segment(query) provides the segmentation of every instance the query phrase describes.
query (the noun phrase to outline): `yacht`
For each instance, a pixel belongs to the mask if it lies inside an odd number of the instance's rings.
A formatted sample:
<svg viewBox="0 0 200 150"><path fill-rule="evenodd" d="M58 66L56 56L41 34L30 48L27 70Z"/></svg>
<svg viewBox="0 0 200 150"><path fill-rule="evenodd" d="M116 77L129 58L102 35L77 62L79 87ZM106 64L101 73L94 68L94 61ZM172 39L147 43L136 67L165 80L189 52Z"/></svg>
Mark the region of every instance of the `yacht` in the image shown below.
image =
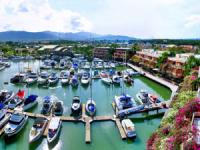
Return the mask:
<svg viewBox="0 0 200 150"><path fill-rule="evenodd" d="M28 76L24 73L17 73L19 74L15 74L14 77L13 76L10 80L10 82L15 84L20 83L24 83L27 77Z"/></svg>
<svg viewBox="0 0 200 150"><path fill-rule="evenodd" d="M86 103L86 104L85 108L87 113L91 116L93 117L95 115L96 111L96 105L95 101L90 98L89 98Z"/></svg>
<svg viewBox="0 0 200 150"><path fill-rule="evenodd" d="M136 97L140 103L141 104L150 104L148 95L147 91L143 90L140 91L140 92L136 94Z"/></svg>
<svg viewBox="0 0 200 150"><path fill-rule="evenodd" d="M37 101L38 97L37 95L29 95L24 101L23 110L25 111L32 108L38 104L38 99Z"/></svg>
<svg viewBox="0 0 200 150"><path fill-rule="evenodd" d="M48 80L49 76L48 72L43 71L43 72L40 73L37 83L39 84L37 85L44 85L48 83Z"/></svg>
<svg viewBox="0 0 200 150"><path fill-rule="evenodd" d="M0 111L0 128L1 130L8 121L9 121L11 114L7 113L7 111L3 109L1 110Z"/></svg>
<svg viewBox="0 0 200 150"><path fill-rule="evenodd" d="M133 122L129 119L123 119L122 122L122 126L128 138L135 138L136 136L135 126L134 126Z"/></svg>
<svg viewBox="0 0 200 150"><path fill-rule="evenodd" d="M90 81L90 74L86 72L84 72L81 79L81 83L84 85L88 84L86 85L88 85Z"/></svg>
<svg viewBox="0 0 200 150"><path fill-rule="evenodd" d="M9 137L15 135L21 131L25 125L28 119L28 116L23 114L15 113L13 113L10 118L4 129L5 135Z"/></svg>
<svg viewBox="0 0 200 150"><path fill-rule="evenodd" d="M15 97L11 99L8 103L8 109L14 109L18 106L22 104L24 99L25 93L25 91L21 90L17 91L19 92L14 96Z"/></svg>
<svg viewBox="0 0 200 150"><path fill-rule="evenodd" d="M44 100L42 108L41 113L45 115L49 115L53 106L53 100L52 96L47 96L42 99Z"/></svg>
<svg viewBox="0 0 200 150"><path fill-rule="evenodd" d="M57 116L62 116L63 114L63 102L61 101L56 101L54 105L53 112L54 115Z"/></svg>
<svg viewBox="0 0 200 150"><path fill-rule="evenodd" d="M32 72L33 73L28 74L28 76L26 80L25 81L28 85L33 84L37 82L38 78L37 74Z"/></svg>
<svg viewBox="0 0 200 150"><path fill-rule="evenodd" d="M131 85L134 81L129 75L125 74L124 74L123 78L124 82Z"/></svg>
<svg viewBox="0 0 200 150"><path fill-rule="evenodd" d="M58 136L61 128L62 122L59 117L53 117L50 121L48 129L47 139L48 143L52 143Z"/></svg>
<svg viewBox="0 0 200 150"><path fill-rule="evenodd" d="M13 91L3 90L1 90L0 93L0 102L5 104L9 102L15 95Z"/></svg>
<svg viewBox="0 0 200 150"><path fill-rule="evenodd" d="M49 86L52 86L58 83L59 80L56 73L52 73L49 77L48 82Z"/></svg>
<svg viewBox="0 0 200 150"><path fill-rule="evenodd" d="M112 84L112 80L108 77L104 78L101 78L101 81L106 84L109 85L111 85Z"/></svg>
<svg viewBox="0 0 200 150"><path fill-rule="evenodd" d="M45 130L47 126L48 122L49 121L45 118L36 118L32 127L29 134L29 143L30 143L34 142L38 140L42 137Z"/></svg>
<svg viewBox="0 0 200 150"><path fill-rule="evenodd" d="M123 94L119 96L115 96L115 97L114 101L118 109L118 110L122 110L134 107L135 106L136 106L135 100L129 95L127 94Z"/></svg>
<svg viewBox="0 0 200 150"><path fill-rule="evenodd" d="M78 114L80 114L82 110L82 104L80 99L79 96L74 96L72 101L71 108L71 113L75 115Z"/></svg>

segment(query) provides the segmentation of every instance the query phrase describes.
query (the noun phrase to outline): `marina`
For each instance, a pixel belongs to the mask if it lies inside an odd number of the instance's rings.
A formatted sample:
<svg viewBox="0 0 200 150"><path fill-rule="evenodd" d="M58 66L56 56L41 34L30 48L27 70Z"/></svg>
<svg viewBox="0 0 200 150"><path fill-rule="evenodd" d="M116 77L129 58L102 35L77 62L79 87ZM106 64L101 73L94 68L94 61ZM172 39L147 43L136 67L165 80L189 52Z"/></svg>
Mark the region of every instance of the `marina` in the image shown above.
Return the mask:
<svg viewBox="0 0 200 150"><path fill-rule="evenodd" d="M112 108L111 104L115 94L122 92L122 87L113 85L109 86L104 84L98 79L93 81L93 96L97 104L97 112L94 117L90 117L85 114L85 109L83 109L82 113L82 117L78 119L70 116L69 105L71 102L73 96L79 95L83 103L82 108L85 108L83 104L86 104L87 97L89 97L90 93L90 88L86 86L82 86L80 85L75 89L69 85L65 87L61 86L59 82L55 87L37 87L37 85L32 85L27 89L29 93L33 93L39 95L40 98L50 94L57 95L59 99L63 101L65 106L64 109L64 115L60 117L63 126L61 130L65 132L65 128L68 126L73 129L73 126L79 126L74 130L78 130L79 134L82 138L78 139L84 141L84 143L91 143L91 148L98 140L97 135L98 135L96 130L101 129L98 126L102 124L110 126L106 129L112 128L113 132L110 134L116 135L115 140L126 139L126 136L122 127L121 123L121 119L118 118ZM42 115L40 113L40 109L37 107L30 110L30 112L23 112L31 118L42 117L46 118L50 121L51 117ZM2 89L11 89L16 91L20 88L22 89L26 89L26 85L21 84L21 85L6 84L1 83ZM146 83L147 85L142 85L145 87L137 87L140 88L133 93L136 86L127 86L125 89L126 93L131 93L131 96L133 96L142 88L147 87L148 83ZM139 77L134 79L136 84L141 84L144 77ZM102 93L107 93L105 100L98 96ZM164 94L164 100L168 100L170 95L170 91L168 91L169 95ZM59 144L59 141L62 141L63 133L61 133L60 137L58 141L54 146ZM95 89L100 87L103 89L101 93L96 92ZM158 94L156 89L149 89L147 90L152 90L152 92ZM134 148L135 143L137 143L137 139L131 144ZM38 63L37 61L31 66L36 67ZM137 130L138 126L138 123L133 122L136 124L136 132L141 130ZM38 102L38 106L41 106L41 98ZM61 90L64 95L62 96L58 94ZM44 135L45 137L47 134L47 130L45 130ZM32 119L29 119L28 126L29 126ZM17 63L12 63L12 65L17 65ZM6 81L10 80L7 76ZM65 98L67 94L70 97ZM4 71L0 73L5 73L7 70ZM41 144L37 145L38 149ZM77 132L73 130L73 134ZM8 69L13 69L12 66ZM162 89L166 90L163 86ZM114 128L115 124L117 129ZM147 82L152 82L151 80ZM160 86L159 84L155 86ZM84 129L81 127L83 125ZM86 148L83 144L82 146ZM140 133L137 134L140 136Z"/></svg>

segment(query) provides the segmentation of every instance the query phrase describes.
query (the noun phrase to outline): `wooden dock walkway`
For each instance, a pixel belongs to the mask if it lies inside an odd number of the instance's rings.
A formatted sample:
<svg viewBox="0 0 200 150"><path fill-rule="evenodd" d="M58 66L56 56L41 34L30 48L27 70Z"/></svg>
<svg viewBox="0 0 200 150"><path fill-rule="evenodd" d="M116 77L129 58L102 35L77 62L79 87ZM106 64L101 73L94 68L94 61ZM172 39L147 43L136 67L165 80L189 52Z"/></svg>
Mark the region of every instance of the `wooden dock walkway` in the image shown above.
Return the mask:
<svg viewBox="0 0 200 150"><path fill-rule="evenodd" d="M119 118L116 118L115 121L117 126L122 140L125 140L127 137L124 130L122 126Z"/></svg>

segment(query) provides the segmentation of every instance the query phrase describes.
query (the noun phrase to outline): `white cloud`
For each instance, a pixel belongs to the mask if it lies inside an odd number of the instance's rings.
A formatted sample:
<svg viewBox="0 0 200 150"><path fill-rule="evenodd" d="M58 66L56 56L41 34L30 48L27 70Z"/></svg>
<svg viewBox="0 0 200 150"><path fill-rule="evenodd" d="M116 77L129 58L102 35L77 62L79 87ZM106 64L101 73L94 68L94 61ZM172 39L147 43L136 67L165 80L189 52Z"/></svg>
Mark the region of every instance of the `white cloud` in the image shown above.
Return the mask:
<svg viewBox="0 0 200 150"><path fill-rule="evenodd" d="M185 28L186 27L187 28L198 27L196 26L200 27L200 14L194 14L186 18Z"/></svg>
<svg viewBox="0 0 200 150"><path fill-rule="evenodd" d="M13 30L22 30L35 32L40 31L45 31L50 30L48 31L68 32L89 31L93 30L92 29L92 23L87 19L78 13L76 12L71 11L67 9L61 10L53 9L50 4L48 0L0 0L0 31Z"/></svg>

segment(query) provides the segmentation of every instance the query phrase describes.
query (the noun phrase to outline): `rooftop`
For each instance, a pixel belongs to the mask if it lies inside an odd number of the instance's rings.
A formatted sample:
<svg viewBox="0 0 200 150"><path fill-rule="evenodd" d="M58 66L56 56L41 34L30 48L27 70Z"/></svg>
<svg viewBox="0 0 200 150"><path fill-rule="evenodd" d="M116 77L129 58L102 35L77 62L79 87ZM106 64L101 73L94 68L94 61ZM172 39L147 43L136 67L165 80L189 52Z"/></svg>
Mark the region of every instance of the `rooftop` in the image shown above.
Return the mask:
<svg viewBox="0 0 200 150"><path fill-rule="evenodd" d="M57 47L59 45L45 45L43 46L39 49L37 50L42 51L46 49L53 49Z"/></svg>

